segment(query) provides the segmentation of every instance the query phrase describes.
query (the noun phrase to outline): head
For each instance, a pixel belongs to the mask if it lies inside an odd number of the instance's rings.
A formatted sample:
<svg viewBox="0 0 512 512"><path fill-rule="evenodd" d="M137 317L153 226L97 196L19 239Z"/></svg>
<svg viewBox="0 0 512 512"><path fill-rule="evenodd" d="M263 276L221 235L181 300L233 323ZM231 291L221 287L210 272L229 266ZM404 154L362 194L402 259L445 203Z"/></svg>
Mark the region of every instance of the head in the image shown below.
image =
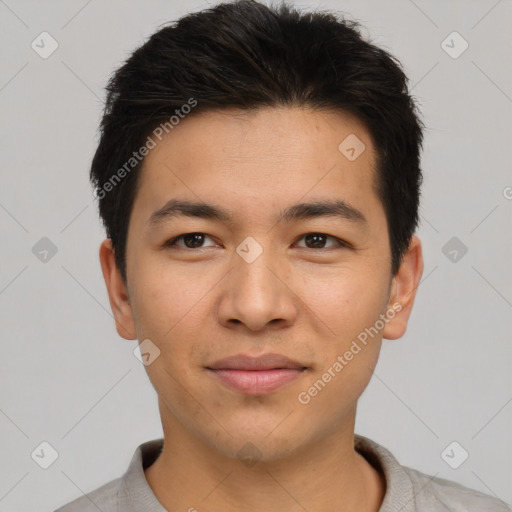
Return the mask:
<svg viewBox="0 0 512 512"><path fill-rule="evenodd" d="M110 79L99 145L90 171L108 238L100 248L100 258L119 335L129 339L148 340L160 354L146 369L158 395L164 423L179 425L209 448L233 457L247 441L256 445L267 459L277 458L317 440L353 419L357 399L367 385L376 364L382 338L399 338L405 331L422 270L421 246L414 234L418 220L422 128L401 67L392 56L361 38L357 24L327 13L303 14L284 4L275 9L252 1L239 1L191 14L153 34ZM270 393L241 392L225 385L211 369L216 361L239 353L255 357L267 353L282 354L306 368L300 376ZM273 436L268 435L291 409L297 412ZM292 440L289 435L297 424L303 426Z"/></svg>

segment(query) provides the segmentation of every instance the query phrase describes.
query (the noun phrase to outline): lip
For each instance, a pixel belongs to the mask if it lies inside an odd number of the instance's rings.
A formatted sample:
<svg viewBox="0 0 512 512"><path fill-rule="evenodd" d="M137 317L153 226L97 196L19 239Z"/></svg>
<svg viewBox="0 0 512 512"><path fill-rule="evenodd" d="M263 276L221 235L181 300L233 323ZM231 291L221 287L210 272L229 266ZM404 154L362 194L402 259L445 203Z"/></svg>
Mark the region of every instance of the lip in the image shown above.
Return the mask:
<svg viewBox="0 0 512 512"><path fill-rule="evenodd" d="M285 369L305 369L306 366L298 362L279 354L269 353L257 357L253 357L248 355L242 354L232 356L219 360L208 366L209 369L216 370L222 370L226 369L231 370L262 370Z"/></svg>
<svg viewBox="0 0 512 512"><path fill-rule="evenodd" d="M302 364L279 354L265 354L256 358L241 354L217 361L206 368L217 376L224 384L244 394L254 396L269 393L298 378L308 368Z"/></svg>

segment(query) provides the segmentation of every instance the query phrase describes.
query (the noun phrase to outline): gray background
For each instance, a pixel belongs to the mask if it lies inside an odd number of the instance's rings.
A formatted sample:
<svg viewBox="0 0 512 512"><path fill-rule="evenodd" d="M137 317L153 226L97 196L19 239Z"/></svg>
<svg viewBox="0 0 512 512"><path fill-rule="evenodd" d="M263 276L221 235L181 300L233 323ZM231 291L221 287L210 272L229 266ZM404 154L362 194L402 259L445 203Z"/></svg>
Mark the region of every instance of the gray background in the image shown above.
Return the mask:
<svg viewBox="0 0 512 512"><path fill-rule="evenodd" d="M115 330L98 261L98 246L104 237L88 181L88 169L95 147L104 86L110 73L161 24L208 5L207 1L0 1L1 43L0 111L2 148L0 202L0 324L1 328L0 391L0 511L48 511L123 474L138 443L161 436L156 396L139 361L132 355L137 342L122 341ZM373 380L361 399L356 431L388 447L402 463L512 501L512 339L512 271L512 175L509 155L512 137L511 1L342 1L297 4L348 12L366 26L373 41L387 48L403 62L428 127L423 162L425 176L420 234L424 245L425 272L407 334L401 340L385 342ZM60 46L48 59L42 59L30 46L43 30L49 32ZM45 440L58 451L58 459L46 470L35 463L30 454ZM470 454L458 469L452 469L440 454L454 440ZM58 250L43 263L31 250L42 237L48 237ZM456 59L452 54L462 48L462 39L445 38L456 30L470 46ZM469 249L463 257L459 247L442 248L454 236ZM450 462L460 458L460 448L454 449Z"/></svg>

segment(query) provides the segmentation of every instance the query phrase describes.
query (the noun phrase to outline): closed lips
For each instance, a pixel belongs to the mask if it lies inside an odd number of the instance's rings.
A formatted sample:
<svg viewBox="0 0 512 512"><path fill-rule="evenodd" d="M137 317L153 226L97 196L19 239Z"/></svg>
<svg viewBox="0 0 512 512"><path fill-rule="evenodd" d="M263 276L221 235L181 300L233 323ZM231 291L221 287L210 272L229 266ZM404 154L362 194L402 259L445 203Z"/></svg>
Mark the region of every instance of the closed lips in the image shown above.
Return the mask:
<svg viewBox="0 0 512 512"><path fill-rule="evenodd" d="M232 356L218 361L207 367L208 369L215 370L234 370L257 371L280 369L290 369L303 370L307 368L307 366L284 356L277 354L267 354L257 357L253 357L241 354L241 355Z"/></svg>
<svg viewBox="0 0 512 512"><path fill-rule="evenodd" d="M206 368L218 378L222 385L245 395L260 396L271 393L300 377L308 367L298 362L277 354L266 354L258 357L252 357L245 355L238 355L220 360Z"/></svg>

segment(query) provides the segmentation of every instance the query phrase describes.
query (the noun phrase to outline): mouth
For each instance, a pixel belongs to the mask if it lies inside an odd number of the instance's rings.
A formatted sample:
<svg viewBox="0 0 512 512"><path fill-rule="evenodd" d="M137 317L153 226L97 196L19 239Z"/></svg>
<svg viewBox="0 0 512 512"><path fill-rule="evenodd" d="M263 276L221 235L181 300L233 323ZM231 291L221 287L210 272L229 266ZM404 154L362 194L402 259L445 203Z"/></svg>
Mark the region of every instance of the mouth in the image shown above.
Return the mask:
<svg viewBox="0 0 512 512"><path fill-rule="evenodd" d="M252 357L244 355L233 356L217 361L206 368L220 380L223 384L244 394L254 396L270 393L301 376L309 367L279 354L266 354L258 357Z"/></svg>

